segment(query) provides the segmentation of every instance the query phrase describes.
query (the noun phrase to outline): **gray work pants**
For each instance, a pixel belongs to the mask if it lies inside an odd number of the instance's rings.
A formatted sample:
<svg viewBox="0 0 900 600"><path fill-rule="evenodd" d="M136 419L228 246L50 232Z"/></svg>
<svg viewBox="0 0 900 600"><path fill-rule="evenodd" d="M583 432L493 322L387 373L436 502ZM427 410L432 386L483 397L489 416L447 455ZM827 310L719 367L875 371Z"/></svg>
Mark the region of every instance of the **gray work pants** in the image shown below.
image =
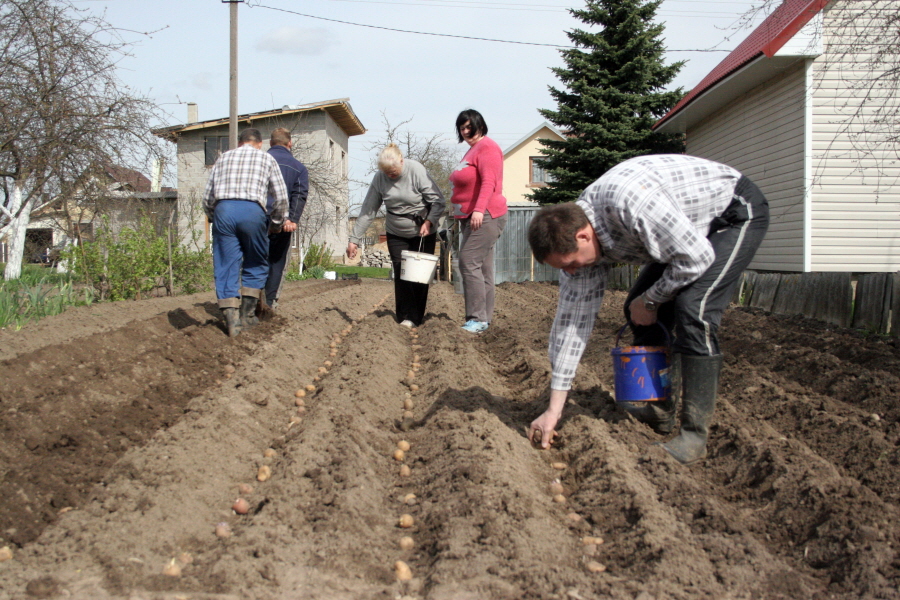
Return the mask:
<svg viewBox="0 0 900 600"><path fill-rule="evenodd" d="M462 240L459 252L459 267L463 282L466 314L466 320L476 320L481 322L490 323L493 314L495 297L494 282L494 247L508 221L508 213L496 219L486 212L481 227L475 231L471 229L469 219L461 219L461 228Z"/></svg>

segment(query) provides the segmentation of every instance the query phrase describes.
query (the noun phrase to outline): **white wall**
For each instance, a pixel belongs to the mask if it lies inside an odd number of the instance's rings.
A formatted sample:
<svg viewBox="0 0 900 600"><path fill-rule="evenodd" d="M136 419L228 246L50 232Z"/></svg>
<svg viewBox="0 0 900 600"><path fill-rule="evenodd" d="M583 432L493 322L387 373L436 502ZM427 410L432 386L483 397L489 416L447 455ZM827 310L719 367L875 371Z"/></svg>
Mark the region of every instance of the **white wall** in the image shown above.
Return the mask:
<svg viewBox="0 0 900 600"><path fill-rule="evenodd" d="M739 170L755 182L766 196L770 204L771 220L769 231L750 268L755 269L801 272L804 266L804 181L805 61L799 61L780 75L755 88L688 131L687 136L687 153L727 164Z"/></svg>
<svg viewBox="0 0 900 600"><path fill-rule="evenodd" d="M900 166L893 145L885 143L889 136L897 136L897 104L892 92L867 84L885 71L885 66L871 67L865 63L866 56L854 51L851 56L844 55L848 45L836 35L835 22L845 16L830 10L825 17L825 54L814 63L814 74L812 118L814 133L812 137L813 175L811 224L812 270L819 271L890 272L900 270ZM864 35L878 29L864 22L864 12L852 17L854 29ZM888 122L883 125L878 124L879 109L889 108L891 112ZM865 46L874 41L850 35L851 45L862 41ZM865 9L873 4L867 1L854 3L855 9Z"/></svg>

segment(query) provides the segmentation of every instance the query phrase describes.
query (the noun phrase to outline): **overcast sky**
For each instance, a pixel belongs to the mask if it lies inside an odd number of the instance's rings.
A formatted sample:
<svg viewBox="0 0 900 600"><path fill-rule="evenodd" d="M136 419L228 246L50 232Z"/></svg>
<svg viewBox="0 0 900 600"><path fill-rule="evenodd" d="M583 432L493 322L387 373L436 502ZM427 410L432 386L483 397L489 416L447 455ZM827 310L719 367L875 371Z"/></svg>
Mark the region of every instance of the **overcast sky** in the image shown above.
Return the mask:
<svg viewBox="0 0 900 600"><path fill-rule="evenodd" d="M569 46L565 31L584 26L565 9L584 6L572 0L248 0L239 5L238 112L243 113L346 97L369 133L350 139L351 178L364 179L371 159L363 149L383 134L382 110L393 124L411 118L410 129L423 135L442 134L453 140L455 117L461 109L474 108L483 113L492 136L504 150L544 121L536 109L554 107L547 88L559 84L549 68L563 65L558 46ZM152 97L170 113L169 126L187 121L186 102L197 102L201 121L229 115L229 5L218 0L75 0L75 5L104 16L136 42L132 56L120 62L122 80ZM691 89L727 54L710 50L732 50L749 32L734 30L742 14L758 0L664 0L657 17L665 24L669 61L688 60L674 85Z"/></svg>

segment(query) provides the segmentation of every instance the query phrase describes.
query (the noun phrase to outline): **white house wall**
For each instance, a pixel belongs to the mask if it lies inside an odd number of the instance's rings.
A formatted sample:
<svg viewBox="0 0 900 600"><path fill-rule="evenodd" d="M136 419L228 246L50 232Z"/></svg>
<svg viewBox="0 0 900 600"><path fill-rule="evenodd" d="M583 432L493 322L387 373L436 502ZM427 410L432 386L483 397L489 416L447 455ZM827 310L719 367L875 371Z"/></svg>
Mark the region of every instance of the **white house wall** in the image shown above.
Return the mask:
<svg viewBox="0 0 900 600"><path fill-rule="evenodd" d="M893 146L883 144L886 135L896 135L896 121L888 132L879 132L871 120L878 110L888 107L896 111L896 98L867 86L860 87L860 82L870 80L876 75L860 62L866 56L857 54L856 64L838 57L843 53L836 49L834 22L839 15L830 11L826 16L826 53L815 61L813 93L813 178L811 223L812 267L813 271L888 272L900 270L900 166ZM869 2L861 2L857 6L865 9ZM863 15L853 18L858 25Z"/></svg>
<svg viewBox="0 0 900 600"><path fill-rule="evenodd" d="M688 131L686 137L687 153L733 166L754 181L766 196L770 205L771 221L768 234L749 269L802 272L804 268L804 196L805 68L804 61L799 60L780 75L755 88Z"/></svg>

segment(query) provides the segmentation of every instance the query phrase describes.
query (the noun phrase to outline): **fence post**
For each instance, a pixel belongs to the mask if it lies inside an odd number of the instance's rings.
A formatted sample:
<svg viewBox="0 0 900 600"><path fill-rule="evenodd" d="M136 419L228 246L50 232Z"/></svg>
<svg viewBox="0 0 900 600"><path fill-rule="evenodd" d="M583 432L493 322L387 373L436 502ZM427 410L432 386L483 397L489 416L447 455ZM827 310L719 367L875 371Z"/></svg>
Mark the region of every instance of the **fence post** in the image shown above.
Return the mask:
<svg viewBox="0 0 900 600"><path fill-rule="evenodd" d="M893 273L892 280L891 320L890 333L895 337L900 338L900 271Z"/></svg>

